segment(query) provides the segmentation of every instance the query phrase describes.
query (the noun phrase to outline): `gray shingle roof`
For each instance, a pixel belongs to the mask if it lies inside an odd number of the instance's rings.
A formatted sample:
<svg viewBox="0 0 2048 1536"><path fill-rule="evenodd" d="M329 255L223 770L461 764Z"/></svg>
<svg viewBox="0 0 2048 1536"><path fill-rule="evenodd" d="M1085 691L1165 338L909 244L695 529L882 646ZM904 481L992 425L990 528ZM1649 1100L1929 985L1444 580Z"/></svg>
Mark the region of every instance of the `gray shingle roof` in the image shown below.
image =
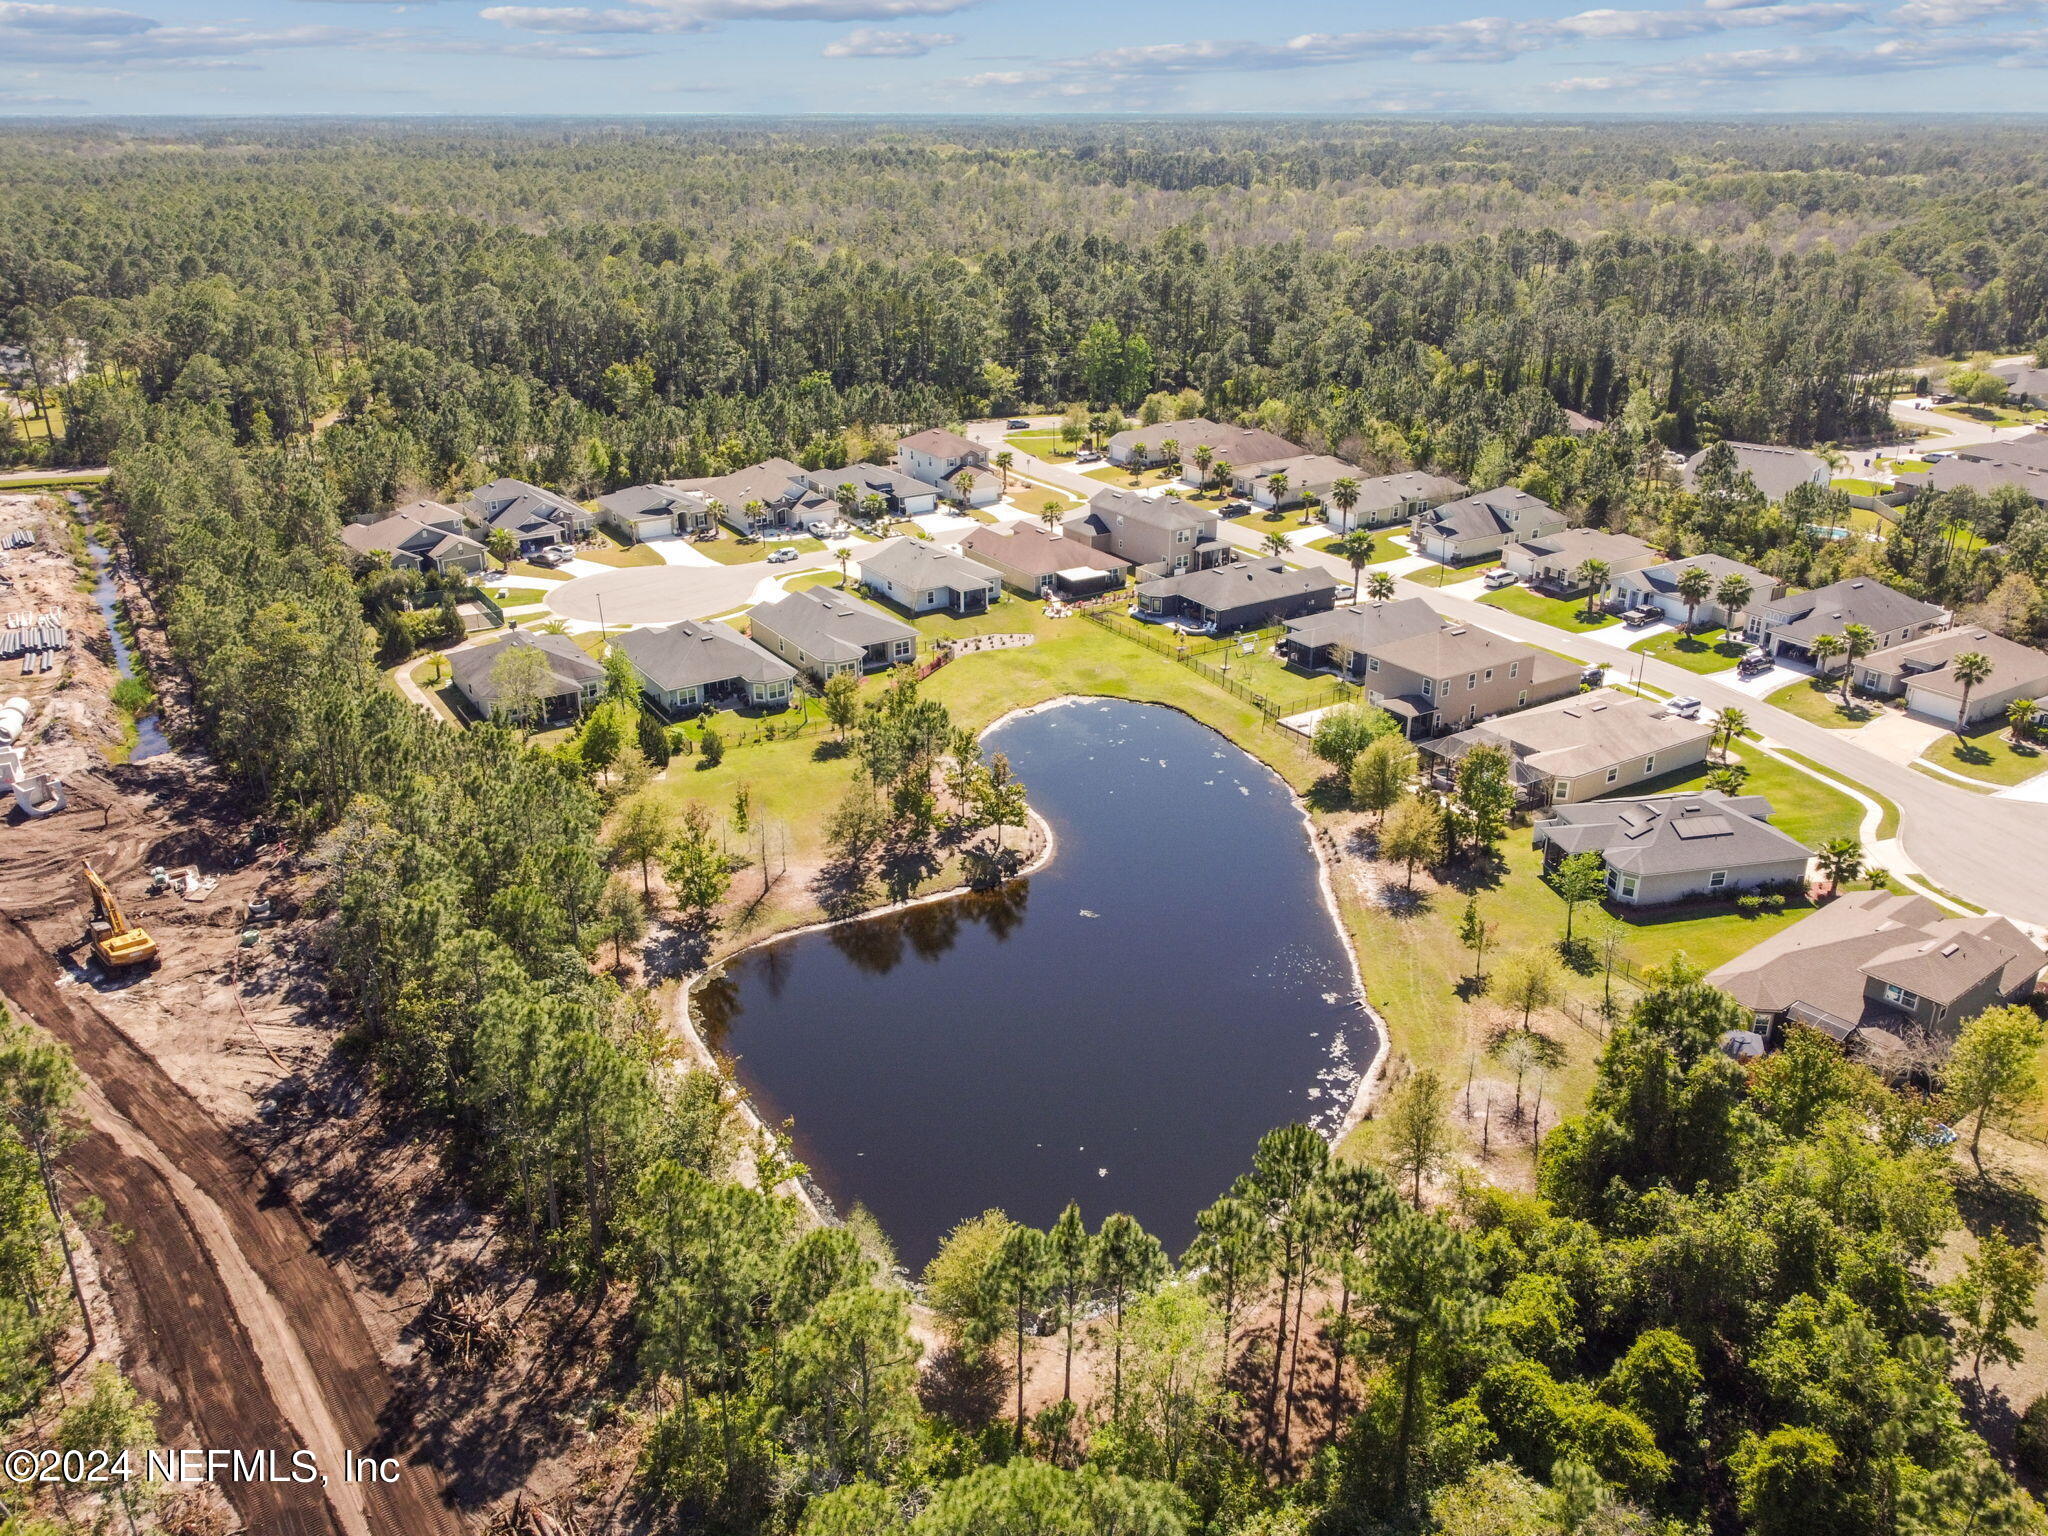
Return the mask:
<svg viewBox="0 0 2048 1536"><path fill-rule="evenodd" d="M905 536L886 540L861 554L856 563L864 579L882 578L914 592L942 587L968 590L999 581L998 573L966 557L925 540Z"/></svg>
<svg viewBox="0 0 2048 1536"><path fill-rule="evenodd" d="M451 675L458 686L487 710L496 703L496 689L492 681L493 670L509 649L531 648L539 650L546 658L554 685L552 697L575 696L586 683L603 677L603 667L566 636L517 629L501 641L485 646L458 650L450 656Z"/></svg>
<svg viewBox="0 0 2048 1536"><path fill-rule="evenodd" d="M1426 745L1424 749L1454 758L1478 743L1502 745L1530 768L1547 776L1570 779L1643 757L1669 755L1710 742L1716 727L1665 712L1661 702L1603 688L1505 716Z"/></svg>
<svg viewBox="0 0 2048 1536"><path fill-rule="evenodd" d="M899 450L909 449L946 459L962 459L977 455L986 455L986 449L969 439L944 429L932 428L902 439L898 445Z"/></svg>
<svg viewBox="0 0 2048 1536"><path fill-rule="evenodd" d="M721 623L686 620L671 625L631 629L611 642L625 653L643 675L657 690L672 691L739 680L748 683L786 681L796 676L792 667Z"/></svg>
<svg viewBox="0 0 2048 1536"><path fill-rule="evenodd" d="M1646 542L1632 535L1587 527L1576 527L1519 540L1516 546L1538 557L1562 562L1574 570L1587 559L1598 559L1607 563L1611 573L1643 568L1658 561L1659 553Z"/></svg>
<svg viewBox="0 0 2048 1536"><path fill-rule="evenodd" d="M1732 449L1739 469L1748 474L1767 501L1779 502L1791 489L1820 475L1824 484L1826 473L1825 461L1808 451L1790 447L1730 441L1727 446ZM1704 449L1687 459L1683 477L1688 488L1694 483L1698 466L1709 449Z"/></svg>
<svg viewBox="0 0 2048 1536"><path fill-rule="evenodd" d="M1380 605L1352 605L1286 622L1287 639L1312 648L1340 644L1355 652L1372 652L1389 643L1440 629L1445 621L1423 599L1411 598Z"/></svg>
<svg viewBox="0 0 2048 1536"><path fill-rule="evenodd" d="M915 628L869 605L834 590L814 586L755 607L749 615L750 626L757 625L785 639L809 655L830 663L859 662L866 646L917 637Z"/></svg>
<svg viewBox="0 0 2048 1536"><path fill-rule="evenodd" d="M1463 482L1419 469L1360 479L1358 509L1370 512L1393 508L1414 500L1441 502L1463 496L1470 490Z"/></svg>
<svg viewBox="0 0 2048 1536"><path fill-rule="evenodd" d="M1218 566L1145 582L1137 589L1142 595L1155 597L1176 596L1213 610L1226 611L1305 593L1335 590L1335 579L1321 568L1290 570L1278 558Z"/></svg>
<svg viewBox="0 0 2048 1536"><path fill-rule="evenodd" d="M1177 441L1183 462L1193 463L1196 447L1211 447L1215 459L1229 462L1235 467L1305 454L1306 448L1262 429L1240 427L1197 417L1128 430L1112 436L1108 445L1113 454L1121 456L1131 448L1142 446L1148 456L1169 440Z"/></svg>
<svg viewBox="0 0 2048 1536"><path fill-rule="evenodd" d="M806 493L805 471L787 459L772 458L743 468L726 475L669 481L664 485L675 490L695 492L720 503L733 512L742 512L748 502L759 501L764 507L785 505Z"/></svg>
<svg viewBox="0 0 2048 1536"><path fill-rule="evenodd" d="M1065 570L1085 567L1105 571L1129 570L1131 562L1106 551L1096 549L1076 539L1053 536L1038 526L1016 522L1001 527L976 527L960 541L962 554L994 562L1025 575L1042 576Z"/></svg>
<svg viewBox="0 0 2048 1536"><path fill-rule="evenodd" d="M1849 624L1862 624L1879 636L1907 627L1940 621L1946 614L1940 607L1914 598L1871 578L1850 578L1822 588L1755 605L1758 610L1768 609L1769 616L1791 615L1787 621L1773 630L1774 636L1804 642L1826 632L1841 636Z"/></svg>
<svg viewBox="0 0 2048 1536"><path fill-rule="evenodd" d="M1113 529L1117 518L1169 531L1214 526L1220 519L1220 513L1172 495L1149 496L1133 490L1110 488L1094 494L1084 512L1069 515L1067 521L1083 520L1093 515L1102 531Z"/></svg>
<svg viewBox="0 0 2048 1536"><path fill-rule="evenodd" d="M1779 585L1778 579L1756 568L1730 558L1713 554L1702 554L1674 560L1622 574L1631 584L1646 585L1662 594L1675 595L1678 579L1684 571L1695 567L1705 571L1717 584L1728 575L1740 575L1753 586L1753 603L1762 599Z"/></svg>
<svg viewBox="0 0 2048 1536"><path fill-rule="evenodd" d="M1512 487L1501 487L1443 504L1421 518L1422 526L1441 537L1459 541L1511 532L1514 526L1510 513L1538 509L1557 517L1555 509L1525 491Z"/></svg>
<svg viewBox="0 0 2048 1536"><path fill-rule="evenodd" d="M1712 790L1634 799L1609 800L1557 806L1537 825L1538 841L1556 846L1565 855L1598 850L1616 872L1641 876L1739 869L1806 859L1806 847L1768 822L1770 803L1761 796L1731 797Z"/></svg>
<svg viewBox="0 0 2048 1536"><path fill-rule="evenodd" d="M682 490L670 485L637 485L612 492L598 499L599 505L615 515L629 520L654 519L674 515L677 510L702 511L708 499L696 493Z"/></svg>
<svg viewBox="0 0 2048 1536"><path fill-rule="evenodd" d="M1993 669L1989 680L1972 691L1981 693L1985 687L2001 691L2014 686L2033 694L2048 692L2048 654L2022 645L1977 626L1960 626L1872 652L1859 663L1862 668L1886 674L1904 673L1915 687L1943 697L1960 699L1963 687L1952 680L1948 667L1957 655L1974 651L1990 659Z"/></svg>

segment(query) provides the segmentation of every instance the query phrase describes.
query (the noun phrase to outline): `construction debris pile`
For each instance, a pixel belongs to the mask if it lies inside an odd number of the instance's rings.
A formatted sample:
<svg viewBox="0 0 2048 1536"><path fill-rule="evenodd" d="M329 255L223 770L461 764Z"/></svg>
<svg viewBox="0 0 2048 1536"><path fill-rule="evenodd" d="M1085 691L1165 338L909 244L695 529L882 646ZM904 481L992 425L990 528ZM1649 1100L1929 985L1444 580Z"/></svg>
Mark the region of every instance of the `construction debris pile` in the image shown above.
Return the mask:
<svg viewBox="0 0 2048 1536"><path fill-rule="evenodd" d="M35 529L30 527L16 527L6 531L4 538L0 538L0 548L11 550L26 547L36 542L37 534Z"/></svg>
<svg viewBox="0 0 2048 1536"><path fill-rule="evenodd" d="M59 657L71 647L71 635L61 613L51 610L40 613L11 613L7 615L4 630L0 630L0 663L20 657L20 673L24 676L53 670Z"/></svg>

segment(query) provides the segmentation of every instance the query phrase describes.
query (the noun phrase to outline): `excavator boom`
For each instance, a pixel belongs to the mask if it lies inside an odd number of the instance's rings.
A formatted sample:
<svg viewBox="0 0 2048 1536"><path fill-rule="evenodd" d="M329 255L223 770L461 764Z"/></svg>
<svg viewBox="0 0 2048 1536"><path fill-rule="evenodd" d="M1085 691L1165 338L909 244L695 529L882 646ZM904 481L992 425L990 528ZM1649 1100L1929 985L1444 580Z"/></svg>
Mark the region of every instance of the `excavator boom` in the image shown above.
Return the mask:
<svg viewBox="0 0 2048 1536"><path fill-rule="evenodd" d="M116 970L152 962L158 958L158 946L147 930L131 924L104 879L87 862L83 867L95 911L91 929L93 953L108 970Z"/></svg>

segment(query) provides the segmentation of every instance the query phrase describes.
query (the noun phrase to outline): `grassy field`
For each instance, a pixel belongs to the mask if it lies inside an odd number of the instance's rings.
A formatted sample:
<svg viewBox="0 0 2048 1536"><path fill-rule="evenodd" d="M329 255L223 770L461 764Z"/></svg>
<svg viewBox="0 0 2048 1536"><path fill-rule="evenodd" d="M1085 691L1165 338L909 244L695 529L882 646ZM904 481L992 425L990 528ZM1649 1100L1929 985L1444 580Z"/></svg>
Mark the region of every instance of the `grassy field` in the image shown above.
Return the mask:
<svg viewBox="0 0 2048 1536"><path fill-rule="evenodd" d="M505 567L506 574L547 582L562 582L572 578L557 569L535 565L521 560L514 560Z"/></svg>
<svg viewBox="0 0 2048 1536"><path fill-rule="evenodd" d="M1318 510L1301 507L1279 510L1254 507L1249 511L1227 520L1241 528L1259 534L1276 531L1287 532L1299 529L1311 529L1325 526Z"/></svg>
<svg viewBox="0 0 2048 1536"><path fill-rule="evenodd" d="M1388 564L1408 557L1413 553L1406 546L1394 543L1389 531L1375 531L1375 543L1372 556L1367 563L1367 568ZM1335 547L1344 535L1332 535L1311 541L1307 547L1321 552L1342 555Z"/></svg>
<svg viewBox="0 0 2048 1536"><path fill-rule="evenodd" d="M1677 631L1666 631L1630 648L1696 673L1706 674L1733 668L1750 646L1739 637L1731 638L1721 627L1704 627L1690 635Z"/></svg>
<svg viewBox="0 0 2048 1536"><path fill-rule="evenodd" d="M1005 443L1018 450L1049 462L1067 463L1075 456L1062 443L1057 429L1032 429L1008 433L1004 439Z"/></svg>
<svg viewBox="0 0 2048 1536"><path fill-rule="evenodd" d="M2048 768L2048 755L2037 742L2015 746L2001 723L1975 729L1960 739L1951 732L1940 737L1923 752L1921 760L1986 783L2002 787L2021 783Z"/></svg>
<svg viewBox="0 0 2048 1536"><path fill-rule="evenodd" d="M1141 471L1134 477L1131 470L1106 464L1082 471L1086 476L1120 488L1147 488L1159 486L1179 478L1177 471L1164 468L1154 468Z"/></svg>
<svg viewBox="0 0 2048 1536"><path fill-rule="evenodd" d="M665 563L655 549L643 542L625 546L601 529L595 532L592 542L579 547L577 553L579 558L618 568L657 566Z"/></svg>
<svg viewBox="0 0 2048 1536"><path fill-rule="evenodd" d="M1815 724L1835 729L1856 729L1874 719L1881 710L1881 705L1858 699L1852 689L1851 703L1846 707L1841 703L1839 681L1813 678L1791 683L1771 693L1765 702Z"/></svg>
<svg viewBox="0 0 2048 1536"><path fill-rule="evenodd" d="M806 535L791 540L743 542L736 537L723 536L717 540L692 546L719 564L734 565L764 562L771 551L778 548L793 547L800 553L818 552L826 548L821 541Z"/></svg>
<svg viewBox="0 0 2048 1536"><path fill-rule="evenodd" d="M1568 632L1579 633L1606 628L1619 623L1618 616L1597 611L1590 621L1586 616L1586 605L1583 597L1551 598L1519 585L1487 594L1479 600L1484 604L1527 617Z"/></svg>

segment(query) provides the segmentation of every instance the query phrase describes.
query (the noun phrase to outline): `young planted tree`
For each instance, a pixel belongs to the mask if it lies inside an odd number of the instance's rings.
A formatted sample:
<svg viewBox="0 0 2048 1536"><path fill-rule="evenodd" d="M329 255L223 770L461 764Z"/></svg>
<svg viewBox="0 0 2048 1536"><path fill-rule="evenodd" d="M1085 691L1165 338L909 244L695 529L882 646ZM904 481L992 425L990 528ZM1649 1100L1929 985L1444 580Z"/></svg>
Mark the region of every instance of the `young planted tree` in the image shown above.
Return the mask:
<svg viewBox="0 0 2048 1536"><path fill-rule="evenodd" d="M1210 485L1210 467L1214 458L1214 448L1208 444L1197 444L1193 456L1198 471L1197 482L1205 487Z"/></svg>
<svg viewBox="0 0 2048 1536"><path fill-rule="evenodd" d="M838 565L840 574L839 586L844 591L848 583L849 569L852 552L850 546L842 545L834 553L834 557Z"/></svg>
<svg viewBox="0 0 2048 1536"><path fill-rule="evenodd" d="M1964 1023L1943 1070L1943 1092L1954 1122L1973 1121L1969 1150L1978 1172L1982 1174L1981 1137L1988 1123L2008 1119L2035 1103L2040 1093L2040 1080L2036 1060L2044 1040L2042 1020L2030 1009L2019 1004L1989 1009Z"/></svg>
<svg viewBox="0 0 2048 1536"><path fill-rule="evenodd" d="M1486 948L1498 926L1486 921L1480 913L1476 897L1470 897L1460 920L1459 937L1464 947L1472 951L1475 959L1473 978L1475 986L1483 990L1485 983L1484 956Z"/></svg>
<svg viewBox="0 0 2048 1536"><path fill-rule="evenodd" d="M1496 974L1493 995L1510 1008L1519 1012L1521 1033L1529 1032L1531 1014L1537 1009L1550 1005L1558 996L1559 978L1555 960L1547 950L1531 949L1514 952L1502 961Z"/></svg>
<svg viewBox="0 0 2048 1536"><path fill-rule="evenodd" d="M1269 492L1275 512L1286 507L1290 486L1290 478L1285 470L1277 470L1266 476Z"/></svg>
<svg viewBox="0 0 2048 1536"><path fill-rule="evenodd" d="M1714 590L1714 582L1710 573L1698 566L1687 566L1679 574L1674 584L1674 591L1686 605L1686 619L1683 632L1689 636L1693 631L1697 609L1711 598Z"/></svg>
<svg viewBox="0 0 2048 1536"><path fill-rule="evenodd" d="M1158 1287L1169 1267L1162 1245L1128 1214L1114 1213L1104 1220L1094 1242L1092 1282L1110 1303L1112 1322L1112 1419L1121 1415L1123 1383L1122 1371L1125 1312L1132 1299Z"/></svg>
<svg viewBox="0 0 2048 1536"><path fill-rule="evenodd" d="M1444 815L1436 806L1419 798L1411 797L1399 802L1386 822L1381 837L1380 856L1405 866L1404 890L1412 890L1413 876L1418 864L1426 866L1436 863L1443 857L1445 838Z"/></svg>
<svg viewBox="0 0 2048 1536"><path fill-rule="evenodd" d="M1574 915L1579 904L1598 901L1606 894L1606 870L1604 857L1599 851L1589 850L1565 857L1547 874L1548 883L1566 905L1566 922L1563 941L1568 946L1572 941Z"/></svg>
<svg viewBox="0 0 2048 1536"><path fill-rule="evenodd" d="M2032 1242L2017 1246L1995 1228L1987 1231L1965 1261L1963 1274L1941 1287L1938 1294L1953 1321L1957 1348L1971 1359L1973 1377L1980 1383L1985 1361L2017 1365L2024 1353L2014 1331L2032 1329L2038 1321L2033 1299L2042 1279L2042 1261L2039 1246Z"/></svg>
<svg viewBox="0 0 2048 1536"><path fill-rule="evenodd" d="M1003 492L1007 494L1009 486L1009 474L1015 463L1014 453L1007 449L996 452L992 462L999 472Z"/></svg>
<svg viewBox="0 0 2048 1536"><path fill-rule="evenodd" d="M1506 835L1515 800L1511 758L1505 748L1487 745L1471 747L1458 759L1455 776L1455 793L1464 829L1475 851L1490 855Z"/></svg>
<svg viewBox="0 0 2048 1536"><path fill-rule="evenodd" d="M1844 836L1823 841L1815 856L1817 865L1828 884L1828 889L1831 894L1846 882L1856 879L1862 872L1864 859L1862 845L1856 837Z"/></svg>
<svg viewBox="0 0 2048 1536"><path fill-rule="evenodd" d="M613 866L637 866L642 876L643 896L651 899L650 865L662 855L671 835L670 817L659 801L652 796L642 795L625 801L614 820L610 838L604 848Z"/></svg>
<svg viewBox="0 0 2048 1536"><path fill-rule="evenodd" d="M1426 1067L1412 1074L1397 1088L1379 1119L1383 1162L1397 1179L1409 1181L1411 1204L1420 1209L1423 1184L1446 1166L1450 1158L1452 1138L1448 1109L1451 1092L1435 1069Z"/></svg>
<svg viewBox="0 0 2048 1536"><path fill-rule="evenodd" d="M1969 651L1957 655L1950 663L1950 674L1961 688L1956 721L1955 733L1959 738L1965 734L1968 718L1970 697L1973 690L1988 681L1995 669L1990 659L1981 652Z"/></svg>
<svg viewBox="0 0 2048 1536"><path fill-rule="evenodd" d="M826 718L833 728L837 737L842 740L859 719L860 679L854 672L836 672L827 679L822 690Z"/></svg>

